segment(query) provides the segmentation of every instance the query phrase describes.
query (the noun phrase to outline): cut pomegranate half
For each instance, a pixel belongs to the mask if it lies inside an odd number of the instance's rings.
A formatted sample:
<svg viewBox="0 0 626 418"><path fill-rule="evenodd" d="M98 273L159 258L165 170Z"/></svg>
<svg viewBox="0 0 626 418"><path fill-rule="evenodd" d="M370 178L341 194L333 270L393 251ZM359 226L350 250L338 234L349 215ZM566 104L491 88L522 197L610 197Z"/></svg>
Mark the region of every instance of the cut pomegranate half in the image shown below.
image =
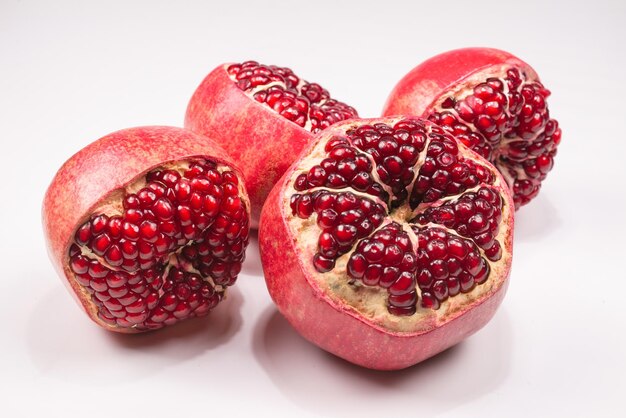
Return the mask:
<svg viewBox="0 0 626 418"><path fill-rule="evenodd" d="M289 68L260 64L254 60L241 63L227 64L218 67L209 74L195 91L189 103L185 119L185 127L195 132L214 138L229 154L237 165L241 167L250 197L252 208L252 226L256 228L263 203L271 188L312 139L314 134L337 122L356 117L357 113L355 109L331 97L328 91L318 84L305 81L293 73Z"/></svg>
<svg viewBox="0 0 626 418"><path fill-rule="evenodd" d="M234 283L241 268L248 242L249 224L248 200L240 176L220 149L209 140L178 128L160 127L147 127L123 130L104 137L88 146L68 160L58 172L46 193L43 210L44 227L52 260L85 310L94 321L108 330L129 333L161 328L188 318L205 315L223 299L227 287Z"/></svg>
<svg viewBox="0 0 626 418"><path fill-rule="evenodd" d="M319 134L316 141L289 170L273 190L263 211L259 235L261 255L268 289L279 309L300 333L319 346L354 363L377 369L397 369L414 364L454 344L479 329L491 318L504 295L511 265L514 206L503 178L490 163L458 142L441 127L421 118L395 118L343 121Z"/></svg>
<svg viewBox="0 0 626 418"><path fill-rule="evenodd" d="M506 52L488 48L467 48L447 52L428 59L408 73L395 87L388 99L382 115L415 115L427 118L443 127L469 147L489 160L500 170L513 192L514 201L517 208L530 202L538 193L542 183L553 166L561 136L558 122L550 117L547 102L550 92L544 87L535 71L526 63Z"/></svg>

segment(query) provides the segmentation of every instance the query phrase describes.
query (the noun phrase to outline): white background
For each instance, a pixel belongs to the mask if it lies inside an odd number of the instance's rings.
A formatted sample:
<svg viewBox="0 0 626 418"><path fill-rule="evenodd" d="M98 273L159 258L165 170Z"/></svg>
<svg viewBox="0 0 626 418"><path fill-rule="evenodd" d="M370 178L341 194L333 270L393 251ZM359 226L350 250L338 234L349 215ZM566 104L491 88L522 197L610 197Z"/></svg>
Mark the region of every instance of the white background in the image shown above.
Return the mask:
<svg viewBox="0 0 626 418"><path fill-rule="evenodd" d="M0 183L0 403L3 417L55 415L60 412L98 417L137 416L348 416L374 417L445 416L625 416L626 364L625 180L626 6L624 1L563 2L527 1L508 4L502 1L426 2L365 1L253 2L164 2L160 1L50 2L0 0L0 129L2 172ZM549 106L565 132L555 166L537 200L517 213L514 264L509 292L494 320L469 340L422 364L400 372L384 373L364 370L328 355L300 338L274 309L264 285L256 241L251 242L244 270L230 298L209 317L147 335L124 337L101 331L83 316L59 281L47 257L40 224L40 207L44 191L59 165L91 141L120 128L151 124L181 125L187 100L203 77L219 63L251 59L292 68L305 79L322 83L337 98L349 102L364 116L377 116L394 83L423 59L448 49L476 45L497 47L511 51L534 66L553 93Z"/></svg>

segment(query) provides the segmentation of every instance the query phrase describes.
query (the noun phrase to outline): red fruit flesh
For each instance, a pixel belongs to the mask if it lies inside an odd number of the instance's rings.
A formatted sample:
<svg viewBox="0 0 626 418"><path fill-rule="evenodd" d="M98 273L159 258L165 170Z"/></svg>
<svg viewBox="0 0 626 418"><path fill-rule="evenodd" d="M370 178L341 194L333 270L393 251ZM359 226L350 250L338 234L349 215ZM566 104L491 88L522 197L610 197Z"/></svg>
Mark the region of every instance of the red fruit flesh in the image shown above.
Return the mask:
<svg viewBox="0 0 626 418"><path fill-rule="evenodd" d="M440 127L423 119L398 117L394 118L341 122L318 135L316 141L287 172L272 191L263 211L259 233L261 256L268 289L281 312L302 335L322 348L354 363L376 369L396 369L410 366L458 342L484 325L494 313L505 292L512 254L513 202L502 177L491 164L456 141ZM354 181L365 177L367 182Z"/></svg>
<svg viewBox="0 0 626 418"><path fill-rule="evenodd" d="M223 299L227 287L234 283L240 270L248 240L249 224L248 202L241 177L221 150L210 140L177 128L163 127L145 127L119 131L94 142L69 159L55 176L45 196L43 208L43 219L50 255L57 269L90 317L98 324L109 330L126 333L140 332L174 324L184 319L205 315Z"/></svg>
<svg viewBox="0 0 626 418"><path fill-rule="evenodd" d="M212 71L195 91L188 105L185 121L185 128L216 139L242 169L252 206L252 228L257 226L262 206L271 188L303 149L312 140L313 134L328 127L337 122L358 116L352 107L331 98L329 93L318 84L305 82L287 68L263 65L253 61L248 61L240 64L225 64Z"/></svg>
<svg viewBox="0 0 626 418"><path fill-rule="evenodd" d="M382 115L407 114L422 116L440 125L472 149L491 161L501 172L512 190L516 208L526 204L536 196L547 173L551 170L561 136L561 131L556 120L551 119L546 100L550 93L540 81L535 71L527 64L507 52L485 48L468 48L447 52L429 59L413 69L397 84L388 99Z"/></svg>

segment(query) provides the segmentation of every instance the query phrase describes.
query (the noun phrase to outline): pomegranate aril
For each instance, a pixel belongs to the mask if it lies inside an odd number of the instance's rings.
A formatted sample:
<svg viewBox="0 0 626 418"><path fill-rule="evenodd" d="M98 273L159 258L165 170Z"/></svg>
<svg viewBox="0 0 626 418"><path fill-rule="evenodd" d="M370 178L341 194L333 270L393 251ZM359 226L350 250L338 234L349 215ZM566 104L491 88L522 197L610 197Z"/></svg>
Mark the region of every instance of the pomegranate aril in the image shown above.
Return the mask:
<svg viewBox="0 0 626 418"><path fill-rule="evenodd" d="M440 303L438 299L430 292L422 292L422 306L425 308L437 310L440 306Z"/></svg>
<svg viewBox="0 0 626 418"><path fill-rule="evenodd" d="M134 224L127 221L123 223L122 228L122 233L125 238L129 240L134 241L138 240L140 235L140 231L138 226Z"/></svg>
<svg viewBox="0 0 626 418"><path fill-rule="evenodd" d="M184 302L180 302L176 307L173 313L175 317L179 319L183 319L187 317L191 311L191 310L188 304Z"/></svg>
<svg viewBox="0 0 626 418"><path fill-rule="evenodd" d="M108 270L103 266L95 260L91 260L88 271L89 276L93 278L102 278L107 276L108 272Z"/></svg>
<svg viewBox="0 0 626 418"><path fill-rule="evenodd" d="M91 229L91 221L90 223L89 221L84 224L76 231L75 238L75 242L79 245L84 245L88 244L92 236Z"/></svg>
<svg viewBox="0 0 626 418"><path fill-rule="evenodd" d="M478 247L468 239L457 236L440 228L430 227L422 228L413 224L412 228L417 237L418 245L416 250L418 275L417 284L422 292L422 307L436 309L449 297L453 297L460 292L466 293L472 290L476 284L484 283L487 279L489 272L488 263L481 257Z"/></svg>
<svg viewBox="0 0 626 418"><path fill-rule="evenodd" d="M494 241L490 248L485 249L485 253L487 257L491 260L498 260L501 258L502 254L502 250L500 245L498 241Z"/></svg>
<svg viewBox="0 0 626 418"><path fill-rule="evenodd" d="M409 237L399 224L392 223L385 226L376 232L371 237L361 239L348 262L347 273L350 278L361 281L364 285L387 288L390 295L388 299L388 309L396 314L401 311L403 315L411 315L415 310L406 310L394 311L393 308L401 308L414 307L418 296L414 291L416 283L416 263L403 261L406 255L412 256L412 248Z"/></svg>
<svg viewBox="0 0 626 418"><path fill-rule="evenodd" d="M121 250L124 258L127 259L135 259L138 255L138 250L136 242L135 242L128 240L123 239L119 241L120 247Z"/></svg>
<svg viewBox="0 0 626 418"><path fill-rule="evenodd" d="M124 260L122 252L118 245L111 245L104 255L104 259L108 265L114 267L118 267L122 265Z"/></svg>
<svg viewBox="0 0 626 418"><path fill-rule="evenodd" d="M469 192L464 194L457 199L438 206L431 206L416 217L415 221L423 225L430 222L439 224L456 231L461 235L473 239L484 251L492 247L499 230L499 225L502 216L503 204L502 200L494 189L485 186L480 188L477 192ZM486 254L490 260L495 261L499 260L502 253L495 248ZM458 247L452 251L461 251ZM450 216L451 212L455 216Z"/></svg>
<svg viewBox="0 0 626 418"><path fill-rule="evenodd" d="M122 232L122 218L119 216L114 216L109 219L109 220L107 228L107 232L110 237L114 239L118 239L121 236Z"/></svg>
<svg viewBox="0 0 626 418"><path fill-rule="evenodd" d="M163 198L156 201L152 209L153 212L157 218L161 221L165 221L169 220L173 217L174 213L174 209L169 201Z"/></svg>
<svg viewBox="0 0 626 418"><path fill-rule="evenodd" d="M415 275L410 272L405 271L400 274L400 276L389 288L389 293L392 295L402 295L410 292L414 290L416 285Z"/></svg>
<svg viewBox="0 0 626 418"><path fill-rule="evenodd" d="M108 221L108 217L105 215L99 215L94 217L91 221L91 234L96 235L100 234L106 230L107 225Z"/></svg>
<svg viewBox="0 0 626 418"><path fill-rule="evenodd" d="M89 259L79 254L76 254L71 257L70 263L70 267L74 273L79 275L87 273L89 269Z"/></svg>
<svg viewBox="0 0 626 418"><path fill-rule="evenodd" d="M136 308L138 306L132 304L134 304L139 301L140 304L144 303L143 302L137 295L131 292L127 292L127 293L121 296L117 297L112 294L111 295L111 296L116 297L119 302L123 305L128 312L131 312L133 308L131 306L131 311L129 311L129 307L132 305ZM140 312L144 309L143 308L138 311Z"/></svg>
<svg viewBox="0 0 626 418"><path fill-rule="evenodd" d="M394 315L399 316L410 316L416 313L416 306L400 307L398 307L393 305L388 307L389 312Z"/></svg>
<svg viewBox="0 0 626 418"><path fill-rule="evenodd" d="M128 323L136 325L142 324L148 317L148 313L146 312L142 312L138 313L128 313L125 318L128 322Z"/></svg>
<svg viewBox="0 0 626 418"><path fill-rule="evenodd" d="M417 303L417 293L414 291L410 291L410 292L398 295L390 294L388 301L390 306L396 308L411 308L415 309L416 301ZM415 310L412 311L415 312Z"/></svg>
<svg viewBox="0 0 626 418"><path fill-rule="evenodd" d="M170 294L165 294L162 298L161 306L167 311L171 312L176 308L178 301L178 300L174 294L168 293Z"/></svg>

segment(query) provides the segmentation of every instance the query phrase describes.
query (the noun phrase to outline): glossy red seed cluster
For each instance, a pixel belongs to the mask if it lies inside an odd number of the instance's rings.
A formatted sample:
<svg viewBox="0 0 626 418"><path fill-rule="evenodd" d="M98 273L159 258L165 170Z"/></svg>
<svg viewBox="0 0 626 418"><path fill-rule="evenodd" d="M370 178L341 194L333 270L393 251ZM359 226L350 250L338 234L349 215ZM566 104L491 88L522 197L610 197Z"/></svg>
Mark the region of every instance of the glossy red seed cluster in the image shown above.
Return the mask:
<svg viewBox="0 0 626 418"><path fill-rule="evenodd" d="M351 250L356 241L371 234L373 230L379 226L386 215L386 212L382 205L373 202L369 199L358 196L350 192L337 193L321 190L310 193L292 195L290 203L293 215L305 219L309 218L315 212L317 216L317 225L322 231L319 236L317 251L314 257L313 262L316 269L321 272L326 272L333 269L337 258Z"/></svg>
<svg viewBox="0 0 626 418"><path fill-rule="evenodd" d="M488 277L490 268L475 244L471 241L450 233L440 228L423 228L413 225L412 227L417 237L416 261L417 267L417 283L422 292L422 306L427 308L438 309L443 301L460 293L466 293L472 290L476 285L484 283Z"/></svg>
<svg viewBox="0 0 626 418"><path fill-rule="evenodd" d="M470 238L480 247L485 250L485 254L492 262L501 259L502 251L500 243L495 239L498 233L502 215L502 198L494 189L487 187L482 187L476 192L469 192L464 194L459 198L434 207L430 207L416 217L414 221L420 224L435 223L457 231L460 235Z"/></svg>
<svg viewBox="0 0 626 418"><path fill-rule="evenodd" d="M437 309L446 298L470 291L487 280L490 269L483 255L494 263L502 258L502 248L497 239L503 211L503 197L494 185L496 177L493 167L488 167L462 155L454 139L440 127L420 119L409 118L392 125L381 123L346 126L345 135L330 136L324 146L325 154L318 163L294 177L293 187L298 193L292 194L290 203L293 215L303 220L315 215L320 231L317 248L312 260L317 272L324 273L334 268L337 258L352 251L347 260L347 274L350 279L360 281L363 285L383 288L389 293L387 308L392 315L405 316L416 313L418 299L417 286L422 293L422 307ZM367 195L379 197L384 203L374 203ZM400 219L392 217L397 209L402 214ZM384 186L392 190L393 200L385 191ZM396 162L402 170L389 170ZM414 212L406 211L406 206L397 208L406 203ZM408 223L403 230L400 221Z"/></svg>
<svg viewBox="0 0 626 418"><path fill-rule="evenodd" d="M416 259L411 241L407 233L403 231L402 226L395 222L385 226L374 233L371 237L362 239L348 261L347 270L349 277L359 280L369 286L379 286L387 290L389 294L388 301L388 309L390 313L397 315L412 315L416 312L417 293L415 289L416 283Z"/></svg>
<svg viewBox="0 0 626 418"><path fill-rule="evenodd" d="M433 130L429 135L430 140L424 160L419 172L410 196L410 204L413 209L422 203L429 203L448 196L456 195L470 188L476 187L480 183L492 183L495 179L492 173L483 166L459 155L456 142L437 128L433 128Z"/></svg>
<svg viewBox="0 0 626 418"><path fill-rule="evenodd" d="M318 132L337 122L351 118L358 117L356 110L345 104L331 98L329 93L318 84L310 83L300 79L289 68L263 65L253 61L247 61L240 64L232 64L227 69L228 73L240 89L246 92L250 92L255 100L268 106L285 118L314 133Z"/></svg>
<svg viewBox="0 0 626 418"><path fill-rule="evenodd" d="M418 159L420 153L426 145L427 133L424 125L418 121L410 120L404 120L392 126L382 123L370 125L362 125L355 129L348 130L346 133L352 145L372 156L376 164L376 172L382 183L391 187L394 196L393 207L401 204L408 196L407 186L411 184L415 176L413 168Z"/></svg>
<svg viewBox="0 0 626 418"><path fill-rule="evenodd" d="M539 82L527 81L527 76L515 68L509 68L503 78L491 77L473 87L472 93L462 98L451 96L444 98L440 105L440 109L429 116L430 120L442 126L471 148L493 162L510 177L516 207L526 204L538 194L541 183L552 168L553 162L562 135L556 120L550 118L546 100L550 92Z"/></svg>
<svg viewBox="0 0 626 418"><path fill-rule="evenodd" d="M392 126L382 123L371 125L363 125L347 131L345 137L337 136L328 141L324 148L328 156L307 172L297 176L294 188L299 191L320 187L339 189L349 187L355 190L376 196L387 202L390 196L383 188L382 184L391 187L393 198L390 203L392 207L399 207L408 197L408 189L414 181L410 198L411 207L416 208L421 202L432 202L444 197L458 194L481 183L491 183L494 179L493 175L484 167L459 155L457 146L454 140L436 126L428 130L421 120L403 120ZM414 167L428 140L429 146L416 178Z"/></svg>
<svg viewBox="0 0 626 418"><path fill-rule="evenodd" d="M123 198L123 213L118 215L95 214L78 229L70 253L70 266L77 280L92 297L101 319L113 325L143 329L161 327L189 317L204 315L219 302L225 287L233 284L240 271L248 241L249 221L246 207L239 195L237 176L231 171L220 172L214 163L207 161L195 161L182 174L174 169L154 170L146 175L146 185L135 193L126 194Z"/></svg>
<svg viewBox="0 0 626 418"><path fill-rule="evenodd" d="M317 187L325 187L333 189L339 189L349 187L357 191L380 197L384 200L388 200L388 195L380 184L376 182L372 174L373 164L365 154L357 150L349 143L347 138L338 136L331 139L326 143L325 148L327 155L319 164L313 166L307 173L299 174L293 187L298 191L302 191Z"/></svg>

